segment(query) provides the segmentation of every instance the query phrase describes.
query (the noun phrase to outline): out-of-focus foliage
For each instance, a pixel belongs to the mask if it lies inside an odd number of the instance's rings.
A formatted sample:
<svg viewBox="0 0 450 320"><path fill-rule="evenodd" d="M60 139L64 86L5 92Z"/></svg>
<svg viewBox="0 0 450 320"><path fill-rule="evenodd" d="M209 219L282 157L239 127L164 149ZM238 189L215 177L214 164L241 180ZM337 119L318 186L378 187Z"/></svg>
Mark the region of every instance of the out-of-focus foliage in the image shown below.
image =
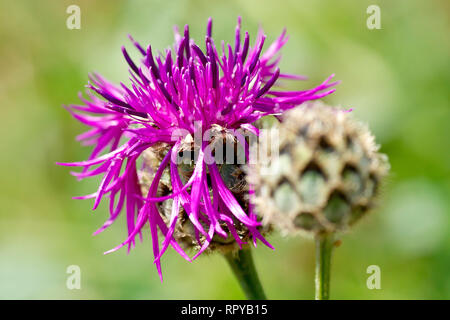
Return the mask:
<svg viewBox="0 0 450 320"><path fill-rule="evenodd" d="M284 49L282 66L285 71L310 76L309 84L300 82L288 84L302 89L316 84L333 72L342 82L335 93L325 99L327 103L354 109L354 115L368 123L392 165L391 175L382 197L383 206L359 224L352 233L343 237L343 243L335 252L332 274L332 299L450 299L450 207L448 197L450 192L449 115L450 55L449 30L449 5L447 1L310 1L290 0L281 2L261 0L241 1L80 1L28 1L0 2L0 70L1 132L0 237L0 298L63 299L100 298L173 299L241 299L243 295L221 256L205 256L189 264L171 250L163 260L165 281L161 284L152 262L149 234L144 234L145 241L127 256L125 249L105 257L102 253L120 243L126 236L125 222L121 221L100 236L90 237L108 216L105 204L92 213L90 201L71 200L71 196L92 193L99 181L76 182L66 168L55 166L56 161L85 160L91 149L77 145L73 138L84 130L61 106L78 101L77 93L84 90L89 72L97 71L112 80L128 82L128 71L120 50L122 43L132 47L126 36L128 32L141 42L162 50L173 42L172 26L190 23L192 37L203 40L207 17L214 17L214 38L233 41L236 18L241 14L244 27L254 35L260 23L272 41L286 26L290 40ZM276 235L271 237L275 252L260 245L255 251L256 264L269 297L279 299L308 299L313 297L314 250L312 241L296 238L282 238ZM372 4L381 6L381 30L370 30L366 27L367 7ZM82 278L81 290L68 290L66 268L70 265L80 265ZM81 30L68 30L66 9L72 3L81 7ZM381 269L381 290L369 290L366 286L368 265L378 265Z"/></svg>

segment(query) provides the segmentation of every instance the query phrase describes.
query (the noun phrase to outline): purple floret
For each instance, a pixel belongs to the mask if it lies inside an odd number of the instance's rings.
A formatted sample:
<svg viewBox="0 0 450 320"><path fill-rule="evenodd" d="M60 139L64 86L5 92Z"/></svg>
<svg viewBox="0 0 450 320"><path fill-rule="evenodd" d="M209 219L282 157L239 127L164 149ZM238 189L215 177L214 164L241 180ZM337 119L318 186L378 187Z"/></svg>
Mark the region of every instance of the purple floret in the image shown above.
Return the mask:
<svg viewBox="0 0 450 320"><path fill-rule="evenodd" d="M280 79L303 79L303 77L280 72L278 65L280 58L278 54L288 39L285 31L263 52L266 38L261 29L258 33L254 45L250 47L250 38L247 31L241 41L241 20L238 20L234 45L222 43L220 56L212 37L212 20L209 18L203 51L189 36L189 26L185 27L183 36L175 32L175 45L163 54L154 54L150 45L145 49L130 36L131 40L142 57L138 63L134 63L124 46L122 52L130 68L130 85L113 85L98 75L91 77L87 87L91 90L88 100L81 97L83 105L72 105L67 108L74 117L91 129L77 138L84 144L95 146L88 160L74 163L59 163L68 166L76 166L84 168L80 173L72 173L80 179L99 175L103 177L97 191L80 199L95 198L94 209L98 206L103 196L109 195L110 217L95 234L103 231L115 221L125 206L128 234L127 239L108 253L127 245L129 250L134 246L136 235L142 236L142 230L148 223L152 239L156 267L161 277L160 258L170 245L187 260L191 260L173 237L179 210L184 209L198 234L203 234L206 239L194 259L206 249L215 234L226 238L229 234L220 226L226 224L229 232L241 247L243 243L232 224L237 220L247 227L256 246L256 238L271 247L258 230L259 223L251 205L246 213L223 180L206 144L200 145L193 173L188 182L184 185L177 169L176 159L186 135L202 134L214 125L231 130L244 129L255 133L259 132L252 124L263 116L278 115L306 101L318 99L333 92L330 77L317 87L304 91L278 91L274 88ZM167 144L170 148L155 174L147 195L143 195L139 184L137 162L144 150L161 143ZM169 196L157 197L157 191L163 171L169 168L173 192ZM164 221L156 203L173 198L172 213L168 223ZM164 237L161 247L158 238L158 229ZM212 199L210 193L207 175L212 187ZM245 139L236 139L241 143L245 144Z"/></svg>

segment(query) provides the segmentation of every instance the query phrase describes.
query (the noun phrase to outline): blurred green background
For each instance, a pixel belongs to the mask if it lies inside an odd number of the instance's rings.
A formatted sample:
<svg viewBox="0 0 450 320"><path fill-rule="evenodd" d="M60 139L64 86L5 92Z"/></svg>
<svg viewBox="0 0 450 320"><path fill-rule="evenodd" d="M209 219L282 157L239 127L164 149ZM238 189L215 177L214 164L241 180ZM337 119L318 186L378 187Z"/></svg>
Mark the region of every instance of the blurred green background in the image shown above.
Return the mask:
<svg viewBox="0 0 450 320"><path fill-rule="evenodd" d="M128 72L119 47L124 43L137 56L126 36L129 32L140 42L162 50L173 43L172 26L190 24L192 38L202 41L208 16L214 17L213 33L216 40L233 41L237 15L242 15L244 28L254 36L260 23L271 41L286 27L291 38L283 50L282 70L309 76L311 81L296 83L297 88L313 87L333 72L341 82L336 93L325 99L328 103L354 109L354 115L368 123L382 146L381 151L389 155L392 166L391 176L383 194L383 206L343 238L343 243L335 252L330 295L335 299L450 299L450 219L449 88L450 82L449 1L441 1L324 1L152 1L3 1L0 5L0 98L1 104L0 265L0 298L51 299L240 299L244 297L223 258L215 255L201 257L193 263L186 262L170 249L163 259L164 282L160 283L153 264L149 235L128 257L125 249L106 256L101 253L120 243L126 236L125 222L120 220L109 230L96 237L90 236L108 217L105 204L93 213L91 201L70 200L72 196L90 193L96 189L97 179L78 182L69 173L69 168L55 166L55 161L73 161L85 159L91 150L74 142L74 136L86 130L60 106L78 102L77 93L84 90L89 72L98 71L110 80L127 82ZM309 240L271 236L275 251L259 246L254 252L257 266L268 296L273 299L311 299L314 295L314 244ZM372 4L381 6L381 30L370 30L366 27L367 7ZM66 29L67 8L72 3L81 7L81 30ZM66 268L70 265L79 265L81 269L81 290L68 290ZM378 265L381 269L381 290L369 290L366 286L368 265Z"/></svg>

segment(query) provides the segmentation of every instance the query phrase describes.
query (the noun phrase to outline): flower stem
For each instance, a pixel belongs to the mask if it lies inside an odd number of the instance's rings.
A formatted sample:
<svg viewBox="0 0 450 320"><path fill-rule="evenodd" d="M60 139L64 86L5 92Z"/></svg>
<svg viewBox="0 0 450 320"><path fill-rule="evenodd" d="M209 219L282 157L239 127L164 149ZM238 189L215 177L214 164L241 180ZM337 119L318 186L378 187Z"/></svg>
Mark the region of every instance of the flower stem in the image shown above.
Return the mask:
<svg viewBox="0 0 450 320"><path fill-rule="evenodd" d="M315 281L315 288L316 292L315 299L318 300L329 300L330 284L330 279L331 259L333 247L334 245L333 234L323 234L316 237L316 258Z"/></svg>
<svg viewBox="0 0 450 320"><path fill-rule="evenodd" d="M225 257L233 272L246 296L248 300L266 300L266 297L255 268L250 248L245 248L236 252L231 252L224 254Z"/></svg>

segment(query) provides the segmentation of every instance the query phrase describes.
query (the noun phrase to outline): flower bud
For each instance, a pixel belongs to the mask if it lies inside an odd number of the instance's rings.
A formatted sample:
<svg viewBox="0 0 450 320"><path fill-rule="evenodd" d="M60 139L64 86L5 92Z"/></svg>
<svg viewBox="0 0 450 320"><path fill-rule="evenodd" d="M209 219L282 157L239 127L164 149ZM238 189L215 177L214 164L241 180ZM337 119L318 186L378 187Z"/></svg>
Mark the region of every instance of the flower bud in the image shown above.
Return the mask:
<svg viewBox="0 0 450 320"><path fill-rule="evenodd" d="M249 168L249 182L256 188L254 201L257 213L262 217L265 224L271 224L286 233L305 232L313 235L346 230L374 207L383 177L387 174L389 167L386 155L378 153L378 146L374 143L374 138L366 126L355 120L346 112L318 103L292 109L285 114L279 128L279 157L273 157L267 168L262 168L261 163ZM264 145L265 141L261 141L260 148L271 149Z"/></svg>

